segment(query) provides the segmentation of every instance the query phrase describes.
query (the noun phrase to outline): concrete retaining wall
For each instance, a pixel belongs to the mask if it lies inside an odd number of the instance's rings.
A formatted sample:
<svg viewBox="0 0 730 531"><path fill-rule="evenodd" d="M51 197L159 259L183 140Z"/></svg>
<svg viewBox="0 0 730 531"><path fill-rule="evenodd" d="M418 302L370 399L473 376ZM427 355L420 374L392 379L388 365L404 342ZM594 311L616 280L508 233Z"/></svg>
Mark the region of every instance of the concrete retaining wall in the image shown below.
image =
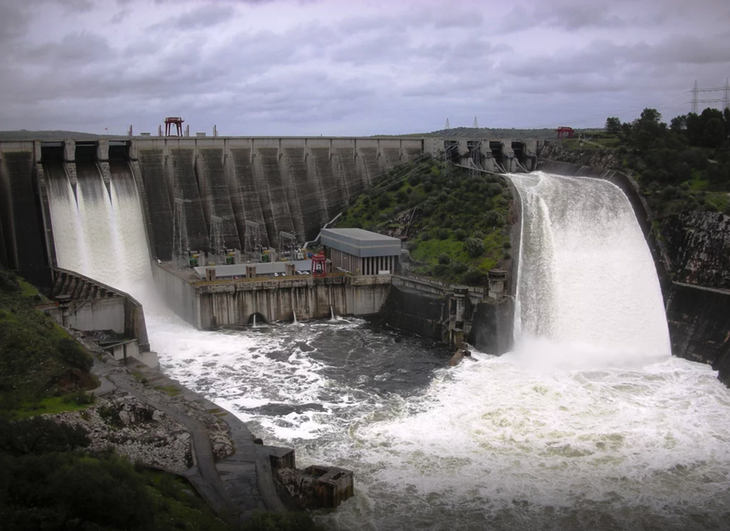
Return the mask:
<svg viewBox="0 0 730 531"><path fill-rule="evenodd" d="M328 276L323 278L299 277L252 280L200 282L190 282L177 273L157 264L153 269L153 277L167 304L187 322L200 329L209 329L224 326L252 324L254 314L258 323L280 321L302 320L330 317L333 310L336 315L347 315L364 316L378 313L383 305L390 287L391 276L387 275L371 277Z"/></svg>
<svg viewBox="0 0 730 531"><path fill-rule="evenodd" d="M684 358L711 364L714 369L719 371L719 377L726 385L730 385L730 310L730 291L710 289L688 284L673 283L667 297L667 319L669 327L673 353Z"/></svg>
<svg viewBox="0 0 730 531"><path fill-rule="evenodd" d="M383 308L382 319L388 326L414 334L439 341L443 340L444 331L441 325L447 315L446 307L447 301L441 294L428 289L420 290L400 284L392 287Z"/></svg>
<svg viewBox="0 0 730 531"><path fill-rule="evenodd" d="M468 341L479 350L486 353L499 355L511 350L514 342L514 298L505 298L498 301L482 302L476 305L471 331Z"/></svg>
<svg viewBox="0 0 730 531"><path fill-rule="evenodd" d="M139 350L144 352L149 351L149 343L142 305L129 295L92 279L67 270L53 269L55 280L50 293L52 298L62 294L70 297L68 309L64 312L58 307L44 308L45 312L54 317L56 321L68 327L83 331L104 330L112 330L116 333L137 341Z"/></svg>

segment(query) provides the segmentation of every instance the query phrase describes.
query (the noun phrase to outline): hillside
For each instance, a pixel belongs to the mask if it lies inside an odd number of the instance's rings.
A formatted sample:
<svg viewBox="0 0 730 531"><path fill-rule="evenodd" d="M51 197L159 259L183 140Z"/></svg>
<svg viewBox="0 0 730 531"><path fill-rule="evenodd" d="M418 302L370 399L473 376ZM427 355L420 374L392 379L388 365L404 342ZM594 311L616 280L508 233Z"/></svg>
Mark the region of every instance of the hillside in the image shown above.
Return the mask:
<svg viewBox="0 0 730 531"><path fill-rule="evenodd" d="M463 127L451 127L453 128L439 130L425 133L416 133L394 136L419 137L462 138L475 139L473 138L496 139L544 140L556 139L556 128L525 129L507 128L485 128ZM588 129L575 129L576 134L589 134L595 132L596 128ZM387 135L376 135L379 136L389 136Z"/></svg>
<svg viewBox="0 0 730 531"><path fill-rule="evenodd" d="M77 132L73 131L56 130L50 131L13 130L11 131L0 131L0 141L38 140L47 141L58 141L71 138L78 140L96 140L102 138L119 138L119 135L98 135L90 133Z"/></svg>
<svg viewBox="0 0 730 531"><path fill-rule="evenodd" d="M0 270L0 413L6 416L25 415L32 411L43 413L46 407L54 407L65 395L97 386L95 380L89 372L92 364L91 356L64 329L43 313L34 309L33 305L42 299L34 288L8 271Z"/></svg>
<svg viewBox="0 0 730 531"><path fill-rule="evenodd" d="M510 258L510 244L507 230L512 202L507 184L501 177L484 174L471 175L468 171L444 165L425 155L417 161L398 167L381 178L375 185L353 202L338 220L337 228L360 228L401 238L407 242L413 272L441 280L472 285L485 285L488 270L504 265L504 261Z"/></svg>

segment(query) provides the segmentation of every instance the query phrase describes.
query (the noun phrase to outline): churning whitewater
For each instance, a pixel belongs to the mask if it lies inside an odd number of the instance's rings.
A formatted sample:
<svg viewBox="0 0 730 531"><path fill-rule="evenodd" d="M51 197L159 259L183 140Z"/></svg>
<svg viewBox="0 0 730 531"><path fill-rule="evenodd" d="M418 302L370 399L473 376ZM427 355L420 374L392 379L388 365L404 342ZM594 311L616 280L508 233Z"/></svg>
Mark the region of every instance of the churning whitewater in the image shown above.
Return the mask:
<svg viewBox="0 0 730 531"><path fill-rule="evenodd" d="M53 180L50 195L55 241L60 264L127 291L144 303L150 339L165 372L242 417L266 443L295 446L299 464L322 463L353 469L357 494L335 511L317 517L330 530L553 529L557 530L682 529L725 529L730 513L730 391L719 383L709 367L670 357L666 323L653 263L627 201L612 185L596 180L538 174L512 176L524 207L518 302L522 331L515 352L498 357L479 352L456 368L447 369L449 354L444 348L354 319L272 324L239 331L201 332L193 329L150 298L148 267L149 259L140 205L134 186L111 184L111 194L94 192L102 179L73 190L64 179ZM99 210L92 224L88 217L93 202Z"/></svg>

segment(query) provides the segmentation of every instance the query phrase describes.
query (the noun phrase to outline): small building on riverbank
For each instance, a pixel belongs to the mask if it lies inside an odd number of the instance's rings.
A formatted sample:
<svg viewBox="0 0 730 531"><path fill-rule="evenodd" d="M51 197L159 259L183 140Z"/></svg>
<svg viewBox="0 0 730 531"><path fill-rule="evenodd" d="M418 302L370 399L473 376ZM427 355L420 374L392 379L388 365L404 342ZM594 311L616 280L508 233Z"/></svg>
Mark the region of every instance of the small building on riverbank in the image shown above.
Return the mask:
<svg viewBox="0 0 730 531"><path fill-rule="evenodd" d="M347 229L322 229L320 236L320 243L326 247L326 257L331 260L334 267L356 275L367 275L394 274L398 269L401 243L399 239L356 228Z"/></svg>

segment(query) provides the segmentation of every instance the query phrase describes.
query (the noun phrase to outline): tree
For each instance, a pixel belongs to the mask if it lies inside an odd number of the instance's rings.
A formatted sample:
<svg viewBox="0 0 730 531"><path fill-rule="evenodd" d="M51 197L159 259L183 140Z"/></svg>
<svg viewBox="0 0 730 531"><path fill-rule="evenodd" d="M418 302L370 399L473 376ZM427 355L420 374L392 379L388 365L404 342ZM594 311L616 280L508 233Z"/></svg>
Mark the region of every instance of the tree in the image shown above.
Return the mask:
<svg viewBox="0 0 730 531"><path fill-rule="evenodd" d="M686 130L687 126L687 115L681 115L672 119L670 123L670 127L669 127L671 131L676 133L680 133Z"/></svg>
<svg viewBox="0 0 730 531"><path fill-rule="evenodd" d="M471 258L477 258L484 253L485 248L483 240L475 238L468 238L464 243L464 247L466 251Z"/></svg>
<svg viewBox="0 0 730 531"><path fill-rule="evenodd" d="M622 125L620 119L616 117L609 117L606 121L605 128L606 132L612 134L617 134L621 133Z"/></svg>

